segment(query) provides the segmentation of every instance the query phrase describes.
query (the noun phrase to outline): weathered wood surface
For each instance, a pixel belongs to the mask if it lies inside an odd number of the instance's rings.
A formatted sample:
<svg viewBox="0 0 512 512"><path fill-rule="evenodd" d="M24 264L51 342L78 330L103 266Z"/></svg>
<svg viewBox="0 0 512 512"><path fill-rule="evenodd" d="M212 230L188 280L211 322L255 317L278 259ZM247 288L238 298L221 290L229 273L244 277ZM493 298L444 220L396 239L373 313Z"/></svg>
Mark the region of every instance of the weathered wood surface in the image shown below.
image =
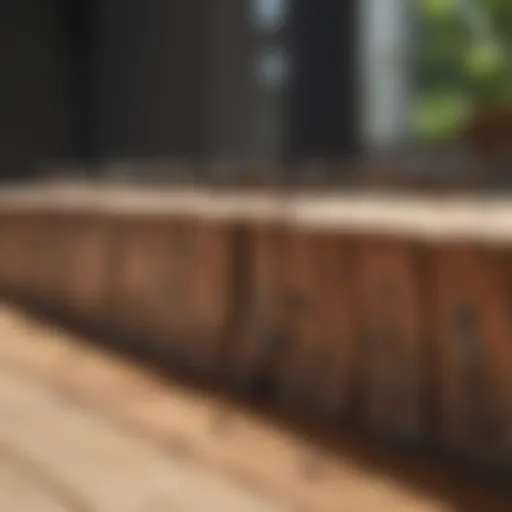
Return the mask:
<svg viewBox="0 0 512 512"><path fill-rule="evenodd" d="M512 391L510 346L512 203L489 196L444 199L422 196L290 192L286 194L192 188L158 189L69 184L0 190L0 283L6 291L41 302L122 340L122 344L167 368L208 385L221 385L236 393L273 402L290 411L333 425L347 418L388 437L417 445L437 445L443 450L507 473L511 467Z"/></svg>
<svg viewBox="0 0 512 512"><path fill-rule="evenodd" d="M0 211L7 212L12 209L16 211L86 212L110 216L178 215L203 216L227 220L244 219L284 219L290 222L334 229L365 231L377 230L394 234L402 234L424 240L435 240L474 237L480 242L488 241L505 242L512 241L512 202L507 198L492 195L438 196L419 194L412 196L396 193L383 194L353 191L337 192L261 192L253 193L245 191L232 192L215 189L162 187L158 189L145 187L102 185L36 185L29 187L0 188Z"/></svg>
<svg viewBox="0 0 512 512"><path fill-rule="evenodd" d="M384 512L504 512L512 509L512 498L473 478L468 479L440 464L403 453L396 454L361 436L344 431L336 444L327 447L291 431L269 417L203 391L194 390L92 346L90 340L41 321L14 308L3 305L0 310L0 503L2 510L20 512L114 512L183 511L326 512L380 510Z"/></svg>

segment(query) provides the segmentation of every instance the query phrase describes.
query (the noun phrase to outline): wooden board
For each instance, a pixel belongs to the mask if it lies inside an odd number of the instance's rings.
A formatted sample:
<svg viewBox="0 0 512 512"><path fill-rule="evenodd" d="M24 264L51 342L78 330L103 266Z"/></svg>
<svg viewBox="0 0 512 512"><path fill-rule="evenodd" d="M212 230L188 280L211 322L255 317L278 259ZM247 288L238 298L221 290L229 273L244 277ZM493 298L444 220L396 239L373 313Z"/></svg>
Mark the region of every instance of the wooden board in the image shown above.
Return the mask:
<svg viewBox="0 0 512 512"><path fill-rule="evenodd" d="M369 235L361 237L357 248L355 278L358 289L355 299L361 328L360 336L359 361L361 372L361 413L371 427L400 439L419 442L425 433L427 425L426 377L433 369L428 367L427 346L429 339L427 328L430 318L427 297L426 255L420 246L400 238L387 238Z"/></svg>
<svg viewBox="0 0 512 512"><path fill-rule="evenodd" d="M287 405L335 419L347 413L353 401L355 370L355 345L356 335L353 302L354 295L352 241L339 232L315 230L306 227L288 225L283 269L285 280L285 335L288 340L286 361L279 370L279 398Z"/></svg>
<svg viewBox="0 0 512 512"><path fill-rule="evenodd" d="M283 362L282 313L282 243L283 229L281 225L273 220L253 219L248 221L244 230L239 233L239 254L245 258L245 275L239 283L239 293L240 299L230 353L226 359L228 379L234 387L236 392L253 396L270 393L275 385L276 372Z"/></svg>
<svg viewBox="0 0 512 512"><path fill-rule="evenodd" d="M440 440L448 449L468 457L492 464L499 464L510 457L510 412L512 403L511 384L512 359L510 355L510 298L507 294L505 273L495 252L469 242L465 244L450 244L436 249L435 269L433 285L436 303L436 314L435 321L439 371L438 389L440 410Z"/></svg>
<svg viewBox="0 0 512 512"><path fill-rule="evenodd" d="M146 350L156 352L171 365L204 377L213 377L219 368L224 337L231 311L229 274L230 270L230 225L224 221L186 215L173 217L151 216L142 218L126 217L120 221L121 243L119 250L122 254L116 291L115 307L118 325L124 329L129 329L147 344Z"/></svg>
<svg viewBox="0 0 512 512"><path fill-rule="evenodd" d="M109 284L110 260L112 249L112 222L109 217L98 215L93 212L85 212L72 215L69 223L64 229L65 242L68 253L67 272L63 285L66 291L66 303L71 313L86 322L98 322L102 320L108 307L107 301Z"/></svg>

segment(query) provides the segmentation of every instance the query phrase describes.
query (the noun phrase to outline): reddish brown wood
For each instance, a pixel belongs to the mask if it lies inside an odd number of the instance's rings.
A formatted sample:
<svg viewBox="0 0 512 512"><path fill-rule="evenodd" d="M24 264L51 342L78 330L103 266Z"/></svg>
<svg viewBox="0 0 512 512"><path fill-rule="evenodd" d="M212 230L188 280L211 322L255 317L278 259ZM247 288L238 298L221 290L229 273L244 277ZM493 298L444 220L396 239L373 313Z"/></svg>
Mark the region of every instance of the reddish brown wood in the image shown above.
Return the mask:
<svg viewBox="0 0 512 512"><path fill-rule="evenodd" d="M441 426L441 440L449 449L486 462L497 463L510 458L510 440L511 382L512 360L510 350L511 317L510 312L510 297L507 293L505 274L495 251L477 243L461 243L449 244L436 248L434 280L432 284L436 300L435 339L439 357L438 389L440 400Z"/></svg>
<svg viewBox="0 0 512 512"><path fill-rule="evenodd" d="M361 324L361 342L359 357L362 376L362 414L370 425L380 431L405 440L419 441L426 434L426 375L430 370L426 356L428 337L428 306L425 302L426 291L424 254L419 244L400 238L368 235L361 237L357 249L355 278L359 290L355 298Z"/></svg>
<svg viewBox="0 0 512 512"><path fill-rule="evenodd" d="M353 295L353 273L352 246L350 238L340 232L290 225L285 251L285 265L283 269L285 280L285 334L289 342L286 361L280 370L279 398L287 404L333 417L348 413L353 398L354 386L355 331Z"/></svg>

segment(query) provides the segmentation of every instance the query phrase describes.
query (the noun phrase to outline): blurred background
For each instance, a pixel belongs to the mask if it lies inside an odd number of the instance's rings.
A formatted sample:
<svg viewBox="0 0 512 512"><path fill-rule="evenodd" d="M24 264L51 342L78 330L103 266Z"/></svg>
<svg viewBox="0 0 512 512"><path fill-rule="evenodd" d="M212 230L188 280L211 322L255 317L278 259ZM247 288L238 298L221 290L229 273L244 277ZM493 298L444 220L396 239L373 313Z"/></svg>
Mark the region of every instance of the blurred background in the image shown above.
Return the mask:
<svg viewBox="0 0 512 512"><path fill-rule="evenodd" d="M508 101L512 88L512 69L509 57L512 40L512 7L507 0L188 0L6 0L0 6L2 72L0 102L0 166L2 179L31 177L56 166L78 167L96 175L107 166L131 164L167 168L175 164L197 169L234 168L238 173L252 166L282 166L296 163L355 159L371 150L394 148L409 144L447 144L455 138L462 118L475 106Z"/></svg>
<svg viewBox="0 0 512 512"><path fill-rule="evenodd" d="M0 183L55 178L118 179L143 178L154 185L159 179L208 180L221 175L234 182L244 177L331 173L336 176L363 171L368 159L390 176L394 166L380 156L438 154L459 147L470 114L512 105L512 0L3 0L0 4ZM101 189L42 189L44 208L11 217L9 187L2 187L8 214L0 219L0 279L6 286L62 308L120 333L111 346L141 348L142 355L191 368L211 357L175 343L173 337L205 341L218 322L230 344L225 360L250 375L232 378L241 389L266 372L295 399L291 383L307 395L301 372L314 383L339 372L329 352L340 337L345 347L361 334L368 361L368 394L385 422L405 424L416 414L416 368L435 360L407 347L423 346L425 330L433 353L454 362L428 375L440 383L435 399L455 410L446 414L447 446L460 441L471 456L510 462L508 348L510 274L508 250L491 255L470 244L467 253L444 243L460 228L475 225L475 234L510 235L509 224L494 222L505 210L474 206L466 226L456 203L441 206L448 223L432 213L438 206L398 206L412 212L410 225L390 203L365 201L354 218L373 227L385 224L441 235L441 257L394 238L357 237L356 243L320 238L280 225L285 218L312 226L328 209L281 211L255 200L240 226L214 200L197 218L140 225L124 208L146 211L129 193L110 211ZM62 482L99 504L94 510L137 510L170 510L180 491L173 486L184 468L161 462L169 457L193 458L196 444L221 466L246 467L247 460L280 488L314 503L354 503L352 510L405 510L479 512L512 510L510 494L497 493L483 479L459 480L459 472L424 465L407 450L385 452L365 438L345 434L318 453L304 434L272 444L266 421L246 423L246 408L190 393L169 380L162 386L148 375L140 376L112 356L84 351L85 341L57 333L15 310L0 311L0 397L0 451L23 464L0 461L0 511L93 510L82 505L51 509L23 503L30 459L45 461L46 481ZM122 437L119 430L95 426L66 403L54 404L53 378L66 387L166 444L157 455ZM183 477L183 510L268 510L293 510L275 503L252 509L215 484L202 503L198 491L213 476L192 477L192 470ZM317 337L322 349L310 355L297 347L297 362L275 372L273 367L300 331L301 347ZM489 130L491 140L499 133L507 148L512 137L512 108L507 129ZM64 198L68 194L78 207L68 218L47 205L72 206ZM17 374L23 360L38 377L31 385ZM427 173L446 176L456 165L430 165ZM508 173L512 157L510 149L494 160ZM207 211L215 212L212 224L197 220ZM215 509L215 498L223 493L229 498ZM97 193L99 214L88 209ZM255 359L254 371L238 361ZM429 387L428 417L435 408ZM410 177L413 165L401 166ZM140 196L149 203L158 195ZM27 206L37 196L25 195Z"/></svg>

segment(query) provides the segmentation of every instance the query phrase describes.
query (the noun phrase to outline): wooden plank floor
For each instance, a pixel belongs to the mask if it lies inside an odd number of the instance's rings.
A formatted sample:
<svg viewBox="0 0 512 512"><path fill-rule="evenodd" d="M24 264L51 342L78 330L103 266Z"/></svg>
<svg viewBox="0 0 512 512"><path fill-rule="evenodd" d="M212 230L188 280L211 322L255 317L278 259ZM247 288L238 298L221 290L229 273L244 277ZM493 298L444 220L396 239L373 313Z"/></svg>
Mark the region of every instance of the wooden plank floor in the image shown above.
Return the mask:
<svg viewBox="0 0 512 512"><path fill-rule="evenodd" d="M90 511L234 511L344 511L487 512L512 510L512 499L475 480L470 482L437 464L429 465L407 456L395 455L347 435L340 435L340 445L336 450L315 444L261 415L155 375L149 371L93 348L77 336L35 319L5 304L0 312L0 510L31 512ZM316 468L314 478L303 470L313 462Z"/></svg>

